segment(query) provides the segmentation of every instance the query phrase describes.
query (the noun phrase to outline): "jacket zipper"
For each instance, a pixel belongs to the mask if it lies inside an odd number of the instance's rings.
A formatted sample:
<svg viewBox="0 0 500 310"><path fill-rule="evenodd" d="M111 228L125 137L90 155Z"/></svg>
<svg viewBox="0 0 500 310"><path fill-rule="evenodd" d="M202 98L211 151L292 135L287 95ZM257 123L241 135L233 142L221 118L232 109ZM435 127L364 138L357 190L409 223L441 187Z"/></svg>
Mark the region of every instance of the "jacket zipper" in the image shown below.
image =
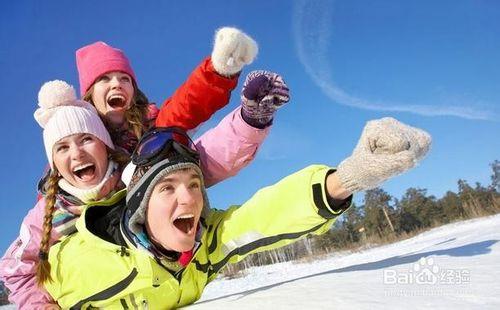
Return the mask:
<svg viewBox="0 0 500 310"><path fill-rule="evenodd" d="M133 281L136 277L138 273L137 269L135 267L129 275L122 280L108 288L89 297L80 301L69 309L81 309L83 305L89 302L94 301L100 301L108 299L119 293L128 287Z"/></svg>

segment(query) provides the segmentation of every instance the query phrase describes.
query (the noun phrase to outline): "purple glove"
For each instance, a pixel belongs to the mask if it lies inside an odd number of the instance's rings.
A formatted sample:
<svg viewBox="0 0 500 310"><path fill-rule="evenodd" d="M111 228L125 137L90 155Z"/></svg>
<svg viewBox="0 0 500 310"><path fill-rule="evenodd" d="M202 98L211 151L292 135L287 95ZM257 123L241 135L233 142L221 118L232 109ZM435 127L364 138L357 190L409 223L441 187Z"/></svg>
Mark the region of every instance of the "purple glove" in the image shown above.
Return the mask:
<svg viewBox="0 0 500 310"><path fill-rule="evenodd" d="M265 128L271 124L274 116L275 111L289 101L289 90L282 77L278 74L268 71L253 71L248 74L244 83L241 96L242 112L243 119L250 125L257 128Z"/></svg>

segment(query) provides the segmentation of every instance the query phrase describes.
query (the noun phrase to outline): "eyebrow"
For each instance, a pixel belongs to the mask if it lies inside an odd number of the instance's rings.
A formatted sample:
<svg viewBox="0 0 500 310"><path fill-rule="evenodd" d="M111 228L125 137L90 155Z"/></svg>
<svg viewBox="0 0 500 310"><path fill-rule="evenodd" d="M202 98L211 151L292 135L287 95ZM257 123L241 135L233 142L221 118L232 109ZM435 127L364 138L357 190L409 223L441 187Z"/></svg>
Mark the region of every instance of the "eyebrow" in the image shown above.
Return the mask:
<svg viewBox="0 0 500 310"><path fill-rule="evenodd" d="M53 145L53 149L58 147L61 146L65 145L68 143L66 142L57 142Z"/></svg>
<svg viewBox="0 0 500 310"><path fill-rule="evenodd" d="M168 176L164 176L158 183L158 184L163 183L172 183L176 181L178 179ZM200 176L196 173L192 173L190 177L190 180L195 179L199 180L201 183L201 179Z"/></svg>
<svg viewBox="0 0 500 310"><path fill-rule="evenodd" d="M196 173L192 173L191 175L191 179L197 179L201 181L201 180L200 176Z"/></svg>
<svg viewBox="0 0 500 310"><path fill-rule="evenodd" d="M88 136L94 138L95 136L89 133L76 133L78 134L73 134L77 136L76 140L77 139L78 140ZM67 137L61 139L55 143L54 142L54 146L63 145L69 143L67 139L66 139Z"/></svg>

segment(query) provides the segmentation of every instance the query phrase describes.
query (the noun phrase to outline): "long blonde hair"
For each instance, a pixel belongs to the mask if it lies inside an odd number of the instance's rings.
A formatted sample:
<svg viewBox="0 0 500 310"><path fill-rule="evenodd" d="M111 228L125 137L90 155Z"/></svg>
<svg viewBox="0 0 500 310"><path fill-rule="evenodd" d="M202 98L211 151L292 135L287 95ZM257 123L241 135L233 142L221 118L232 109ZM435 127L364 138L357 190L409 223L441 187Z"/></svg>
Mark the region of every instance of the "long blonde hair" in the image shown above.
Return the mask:
<svg viewBox="0 0 500 310"><path fill-rule="evenodd" d="M125 113L125 118L135 136L140 139L143 133L148 129L145 123L146 122L149 109L149 101L145 95L137 86L136 82L133 80L134 92L129 109ZM82 99L90 103L95 106L92 100L92 95L94 87L94 83L88 90L85 94ZM113 132L108 123L106 119L102 115L101 118L111 134Z"/></svg>

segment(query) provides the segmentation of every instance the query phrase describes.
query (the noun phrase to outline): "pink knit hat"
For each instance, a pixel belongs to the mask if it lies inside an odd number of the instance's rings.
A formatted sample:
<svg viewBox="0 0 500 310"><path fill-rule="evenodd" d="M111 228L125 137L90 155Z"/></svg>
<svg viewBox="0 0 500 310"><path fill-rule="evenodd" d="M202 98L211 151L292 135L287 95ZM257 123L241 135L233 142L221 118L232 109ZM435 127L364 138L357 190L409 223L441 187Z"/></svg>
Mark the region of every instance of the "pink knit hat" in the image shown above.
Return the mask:
<svg viewBox="0 0 500 310"><path fill-rule="evenodd" d="M76 51L76 57L77 69L79 74L80 92L81 98L83 96L97 79L97 78L106 73L114 71L118 71L126 73L132 77L136 82L136 77L128 59L122 51L112 47L101 41L82 47Z"/></svg>

